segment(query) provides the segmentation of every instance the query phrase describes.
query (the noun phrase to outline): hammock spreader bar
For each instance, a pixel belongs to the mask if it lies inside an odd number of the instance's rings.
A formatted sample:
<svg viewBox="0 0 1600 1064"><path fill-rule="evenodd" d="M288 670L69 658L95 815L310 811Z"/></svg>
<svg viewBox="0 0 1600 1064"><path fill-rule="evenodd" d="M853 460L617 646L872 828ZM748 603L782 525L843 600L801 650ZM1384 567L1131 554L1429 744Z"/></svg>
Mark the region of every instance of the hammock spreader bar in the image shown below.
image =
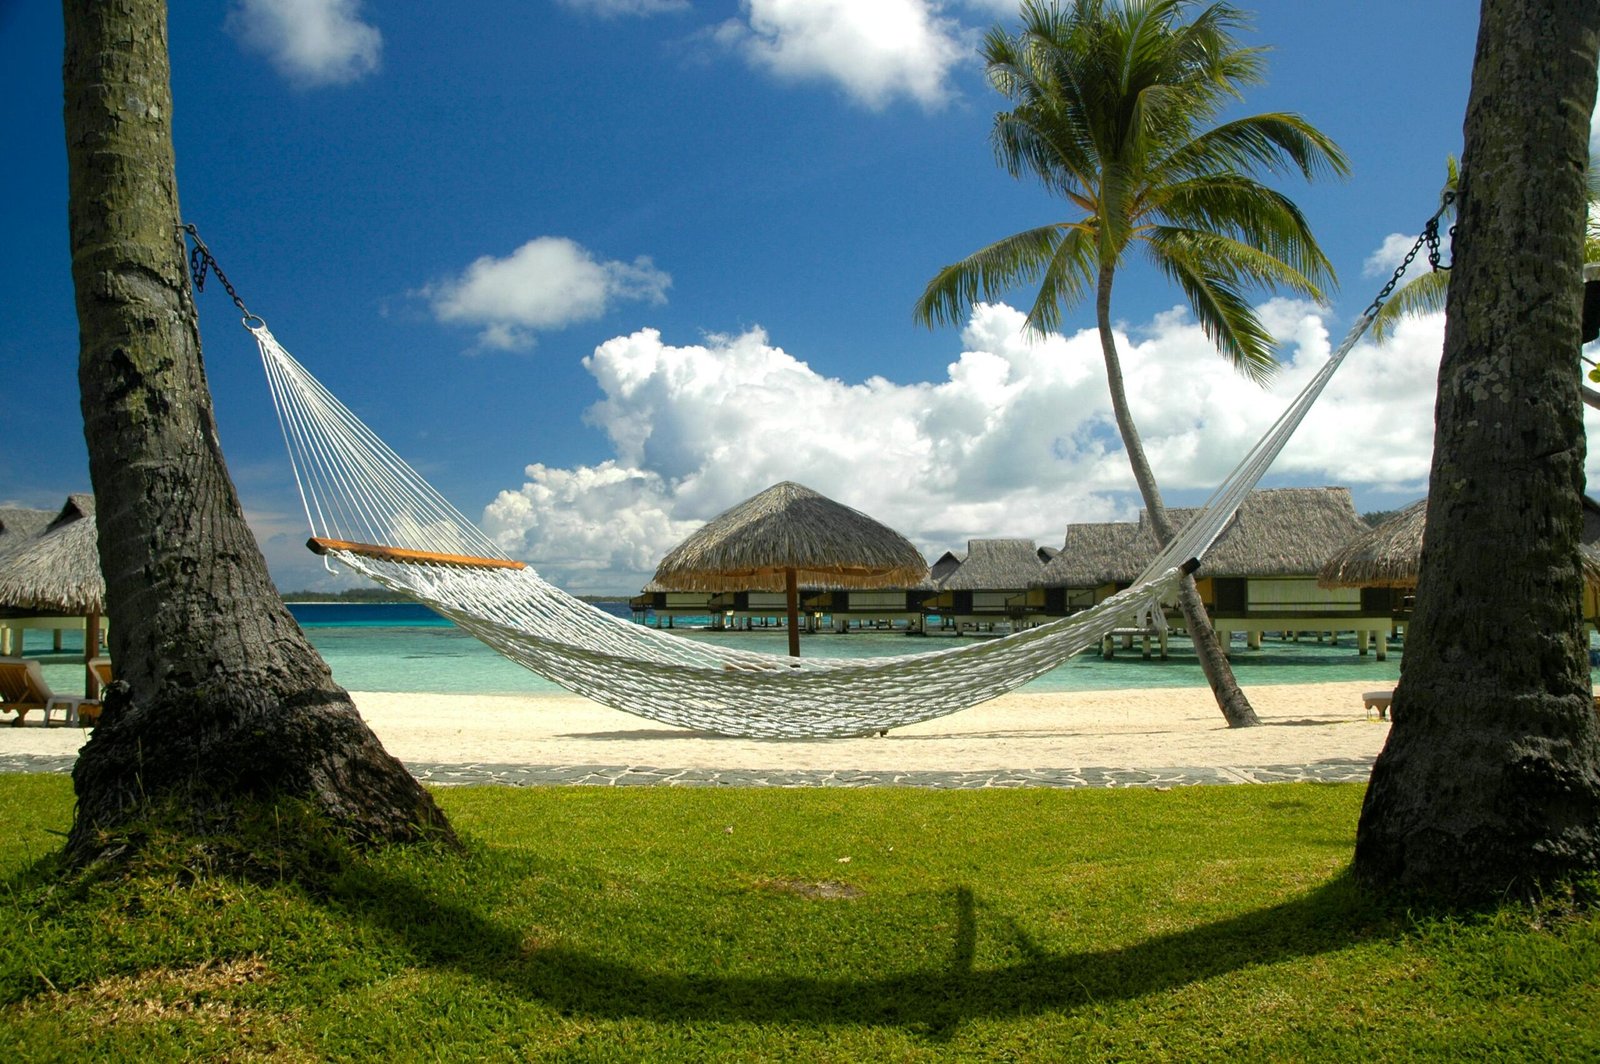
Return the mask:
<svg viewBox="0 0 1600 1064"><path fill-rule="evenodd" d="M367 558L417 564L435 564L448 566L508 569L525 569L526 563L507 559L434 552L313 536L307 540L307 548L320 556L325 556L336 550Z"/></svg>

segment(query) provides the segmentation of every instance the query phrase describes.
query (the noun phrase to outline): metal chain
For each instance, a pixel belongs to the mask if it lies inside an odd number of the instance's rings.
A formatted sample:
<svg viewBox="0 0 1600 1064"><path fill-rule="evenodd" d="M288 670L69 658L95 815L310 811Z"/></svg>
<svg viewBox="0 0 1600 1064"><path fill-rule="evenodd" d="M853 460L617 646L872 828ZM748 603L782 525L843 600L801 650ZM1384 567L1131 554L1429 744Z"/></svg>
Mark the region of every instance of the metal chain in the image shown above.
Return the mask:
<svg viewBox="0 0 1600 1064"><path fill-rule="evenodd" d="M1372 316L1378 313L1383 303L1391 294L1425 244L1429 249L1428 259L1434 270L1447 270L1451 267L1441 265L1439 252L1440 240L1438 229L1439 220L1456 199L1454 191L1447 191L1442 195L1440 207L1426 223L1416 242L1408 252L1392 276L1364 312L1364 316ZM1453 225L1449 233L1453 238L1455 230Z"/></svg>
<svg viewBox="0 0 1600 1064"><path fill-rule="evenodd" d="M1436 214L1425 226L1423 234L1428 246L1428 261L1433 271L1447 271L1453 268L1453 262L1447 265L1441 264L1440 241L1438 226L1440 214ZM1442 194L1441 211L1453 204L1456 198L1456 193L1448 190ZM1452 225L1448 232L1452 242L1456 233L1456 226Z"/></svg>
<svg viewBox="0 0 1600 1064"><path fill-rule="evenodd" d="M190 253L190 270L196 291L203 291L208 269L216 276L243 317L244 324L249 327L252 320L264 324L264 320L250 312L223 271L208 247L200 237L195 224L185 224L180 227L195 244Z"/></svg>

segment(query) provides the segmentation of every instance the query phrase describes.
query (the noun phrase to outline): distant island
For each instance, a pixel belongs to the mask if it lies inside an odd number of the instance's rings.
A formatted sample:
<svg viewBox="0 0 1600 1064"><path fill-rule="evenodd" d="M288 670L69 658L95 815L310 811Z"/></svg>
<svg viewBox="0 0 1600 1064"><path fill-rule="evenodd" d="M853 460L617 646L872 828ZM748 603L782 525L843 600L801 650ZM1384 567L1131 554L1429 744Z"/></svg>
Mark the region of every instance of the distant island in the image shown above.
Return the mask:
<svg viewBox="0 0 1600 1064"><path fill-rule="evenodd" d="M381 603L401 603L415 601L408 596L380 587L370 588L353 588L336 591L299 590L279 593L285 603L349 603L358 604ZM577 597L588 603L624 603L630 601L630 595L582 595Z"/></svg>

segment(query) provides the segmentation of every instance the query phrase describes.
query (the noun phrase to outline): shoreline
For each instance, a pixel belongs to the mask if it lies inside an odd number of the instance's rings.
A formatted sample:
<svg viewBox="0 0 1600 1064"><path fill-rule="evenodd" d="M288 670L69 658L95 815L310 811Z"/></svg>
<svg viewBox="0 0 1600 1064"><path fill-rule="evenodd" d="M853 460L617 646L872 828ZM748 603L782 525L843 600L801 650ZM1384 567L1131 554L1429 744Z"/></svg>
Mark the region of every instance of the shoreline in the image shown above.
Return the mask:
<svg viewBox="0 0 1600 1064"><path fill-rule="evenodd" d="M1345 681L1310 685L1263 685L1245 690L1264 722L1260 728L1228 729L1206 688L1160 688L1048 693L1014 692L945 717L891 730L887 736L817 740L732 738L660 724L608 708L577 695L481 695L351 692L359 711L390 753L411 766L535 766L552 771L584 766L643 766L656 773L774 773L899 775L930 773L951 776L1112 770L1148 774L1199 769L1229 771L1356 762L1370 765L1387 739L1389 724L1368 719L1360 697L1373 682ZM15 764L41 759L54 764L73 758L87 736L77 728L0 727L0 761Z"/></svg>

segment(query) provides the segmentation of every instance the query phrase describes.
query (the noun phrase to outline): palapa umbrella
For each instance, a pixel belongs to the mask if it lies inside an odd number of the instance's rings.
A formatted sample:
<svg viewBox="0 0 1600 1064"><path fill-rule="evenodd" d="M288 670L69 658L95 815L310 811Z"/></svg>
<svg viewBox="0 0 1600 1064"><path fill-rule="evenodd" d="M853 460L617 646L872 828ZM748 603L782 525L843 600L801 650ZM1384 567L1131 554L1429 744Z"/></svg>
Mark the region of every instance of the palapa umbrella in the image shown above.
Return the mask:
<svg viewBox="0 0 1600 1064"><path fill-rule="evenodd" d="M790 656L799 656L798 589L801 584L849 588L911 587L928 577L928 567L918 550L903 536L866 515L794 482L781 482L722 513L665 555L653 578L667 589L698 591L760 590L786 592Z"/></svg>
<svg viewBox="0 0 1600 1064"><path fill-rule="evenodd" d="M97 655L100 633L100 619L105 611L105 585L100 567L93 496L75 494L41 533L0 555L0 607L27 610L50 615L86 617L84 650L86 665L86 692L91 698L97 695L98 681L86 663Z"/></svg>

